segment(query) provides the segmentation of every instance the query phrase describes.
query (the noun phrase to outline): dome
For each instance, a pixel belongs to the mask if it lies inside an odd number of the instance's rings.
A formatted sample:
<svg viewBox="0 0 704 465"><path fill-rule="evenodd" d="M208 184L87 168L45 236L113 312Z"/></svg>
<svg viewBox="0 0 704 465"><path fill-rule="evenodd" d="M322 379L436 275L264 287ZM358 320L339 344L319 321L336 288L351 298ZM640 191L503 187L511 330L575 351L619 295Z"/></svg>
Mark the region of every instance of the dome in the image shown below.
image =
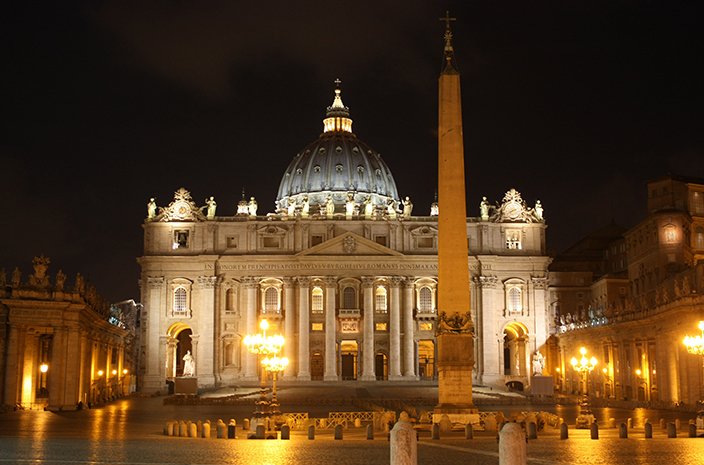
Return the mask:
<svg viewBox="0 0 704 465"><path fill-rule="evenodd" d="M325 130L316 141L310 144L297 154L288 167L281 181L276 200L277 211L285 211L292 201L301 206L306 198L311 205L322 205L330 196L338 211L346 202L349 194L353 195L356 204L361 204L368 198L374 206L386 207L391 199L398 206L399 198L395 182L388 167L379 154L357 138L352 132L352 121L349 117L349 109L343 105L338 87L332 106L328 107L326 117L323 121Z"/></svg>

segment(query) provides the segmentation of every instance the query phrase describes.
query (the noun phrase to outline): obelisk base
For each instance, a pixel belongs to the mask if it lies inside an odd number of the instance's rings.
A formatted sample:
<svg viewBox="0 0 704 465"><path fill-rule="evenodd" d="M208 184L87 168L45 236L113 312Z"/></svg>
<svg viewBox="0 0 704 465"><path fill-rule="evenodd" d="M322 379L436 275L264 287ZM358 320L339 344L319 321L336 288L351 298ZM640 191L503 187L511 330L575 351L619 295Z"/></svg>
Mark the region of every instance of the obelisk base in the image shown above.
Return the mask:
<svg viewBox="0 0 704 465"><path fill-rule="evenodd" d="M472 371L474 363L473 356L473 336L469 333L446 333L437 336L438 348L438 372L439 402L433 412L433 422L440 422L443 415L447 414L452 423L478 423L479 419L478 410L472 400Z"/></svg>

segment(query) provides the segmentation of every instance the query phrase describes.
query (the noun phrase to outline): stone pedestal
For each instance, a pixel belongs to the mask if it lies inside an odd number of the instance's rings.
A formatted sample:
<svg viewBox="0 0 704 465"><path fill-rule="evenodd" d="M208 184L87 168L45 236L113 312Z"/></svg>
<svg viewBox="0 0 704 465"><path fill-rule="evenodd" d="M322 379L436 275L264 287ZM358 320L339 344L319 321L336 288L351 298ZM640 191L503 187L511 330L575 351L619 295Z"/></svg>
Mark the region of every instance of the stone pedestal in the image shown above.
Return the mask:
<svg viewBox="0 0 704 465"><path fill-rule="evenodd" d="M533 396L542 395L554 395L554 387L553 378L550 376L536 375L531 376L531 393Z"/></svg>
<svg viewBox="0 0 704 465"><path fill-rule="evenodd" d="M198 378L194 377L178 377L174 379L174 395L187 395L198 396Z"/></svg>
<svg viewBox="0 0 704 465"><path fill-rule="evenodd" d="M474 363L472 355L473 343L473 338L471 334L444 333L437 337L438 349L438 372L439 402L434 411L434 418L441 418L443 414L448 415L453 423L465 415L478 414L478 410L472 401L472 370Z"/></svg>

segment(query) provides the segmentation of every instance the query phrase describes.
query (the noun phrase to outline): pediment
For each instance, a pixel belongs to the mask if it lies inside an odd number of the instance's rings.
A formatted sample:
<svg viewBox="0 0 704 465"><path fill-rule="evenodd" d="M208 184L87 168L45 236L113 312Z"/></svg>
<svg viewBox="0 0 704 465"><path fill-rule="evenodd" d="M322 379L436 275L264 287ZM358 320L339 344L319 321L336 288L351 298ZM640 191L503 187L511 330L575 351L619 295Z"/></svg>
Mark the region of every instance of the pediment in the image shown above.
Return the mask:
<svg viewBox="0 0 704 465"><path fill-rule="evenodd" d="M351 232L347 232L341 235L310 248L297 254L297 256L329 256L333 255L338 256L391 256L396 257L403 256L403 254Z"/></svg>

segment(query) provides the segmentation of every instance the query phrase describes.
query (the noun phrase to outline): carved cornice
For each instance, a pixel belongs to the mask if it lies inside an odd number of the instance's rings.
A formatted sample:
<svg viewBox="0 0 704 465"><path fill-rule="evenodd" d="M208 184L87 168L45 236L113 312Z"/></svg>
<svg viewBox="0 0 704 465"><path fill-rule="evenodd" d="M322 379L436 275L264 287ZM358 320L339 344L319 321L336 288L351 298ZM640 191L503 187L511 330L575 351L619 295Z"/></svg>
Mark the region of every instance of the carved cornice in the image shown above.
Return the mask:
<svg viewBox="0 0 704 465"><path fill-rule="evenodd" d="M294 286L295 284L296 279L292 277L283 277L282 280L284 284L284 287L290 288Z"/></svg>
<svg viewBox="0 0 704 465"><path fill-rule="evenodd" d="M256 289L258 286L258 278L254 277L243 277L240 279L241 285L244 289Z"/></svg>
<svg viewBox="0 0 704 465"><path fill-rule="evenodd" d="M197 279L197 283L200 289L214 289L219 282L219 278L216 276L199 276Z"/></svg>
<svg viewBox="0 0 704 465"><path fill-rule="evenodd" d="M311 278L309 277L299 277L295 278L297 282L299 287L303 288L307 288L310 287L311 282Z"/></svg>
<svg viewBox="0 0 704 465"><path fill-rule="evenodd" d="M163 276L157 277L151 277L151 276L147 278L147 280L149 289L159 289L163 286L165 282L165 278Z"/></svg>
<svg viewBox="0 0 704 465"><path fill-rule="evenodd" d="M546 290L548 289L548 279L544 277L533 277L532 280L533 285L535 289L539 289Z"/></svg>
<svg viewBox="0 0 704 465"><path fill-rule="evenodd" d="M400 276L392 276L388 278L391 287L398 287L402 284L401 283L405 281L405 278Z"/></svg>
<svg viewBox="0 0 704 465"><path fill-rule="evenodd" d="M362 276L361 278L363 287L373 287L374 283L375 283L376 279L375 277L367 276Z"/></svg>
<svg viewBox="0 0 704 465"><path fill-rule="evenodd" d="M331 287L336 287L338 279L338 277L334 276L325 276L322 278L325 283L326 287L330 288Z"/></svg>
<svg viewBox="0 0 704 465"><path fill-rule="evenodd" d="M476 284L480 287L489 289L496 288L498 282L498 278L494 276L478 276L473 279Z"/></svg>
<svg viewBox="0 0 704 465"><path fill-rule="evenodd" d="M404 281L403 281L402 285L404 289L411 289L414 287L414 283L415 279L412 277L403 277Z"/></svg>

